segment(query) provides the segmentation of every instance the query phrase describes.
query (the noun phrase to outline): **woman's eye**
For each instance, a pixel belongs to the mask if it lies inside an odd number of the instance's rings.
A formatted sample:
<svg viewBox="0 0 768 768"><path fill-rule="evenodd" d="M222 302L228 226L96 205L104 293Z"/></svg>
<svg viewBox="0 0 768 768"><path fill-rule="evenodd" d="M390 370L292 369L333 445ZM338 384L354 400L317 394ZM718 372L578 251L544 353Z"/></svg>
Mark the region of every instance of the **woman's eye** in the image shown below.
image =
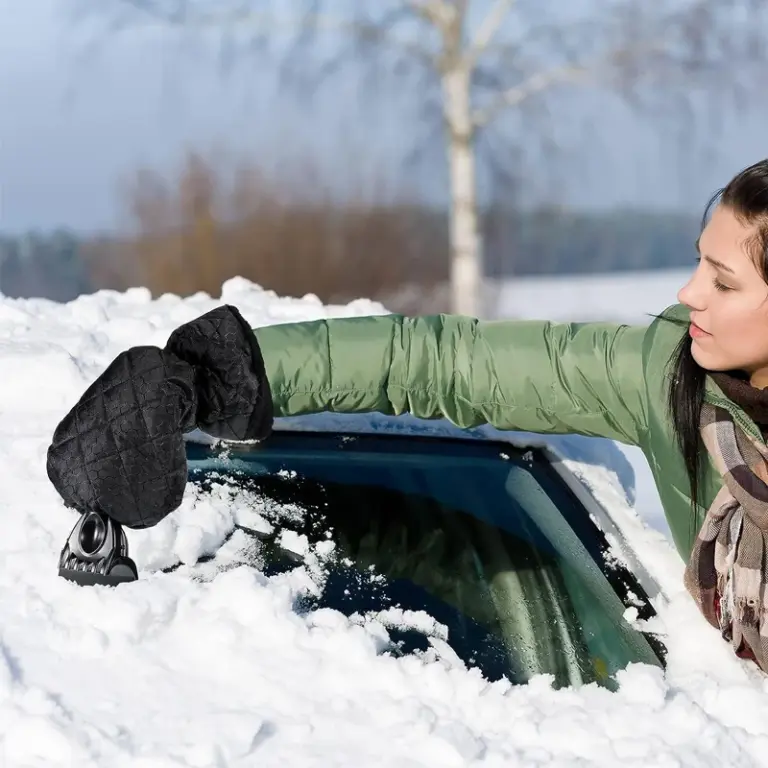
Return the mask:
<svg viewBox="0 0 768 768"><path fill-rule="evenodd" d="M716 290L721 292L725 292L735 290L731 287L723 283L716 277L713 280L713 284ZM695 259L697 265L700 265L702 261L702 257L698 255Z"/></svg>

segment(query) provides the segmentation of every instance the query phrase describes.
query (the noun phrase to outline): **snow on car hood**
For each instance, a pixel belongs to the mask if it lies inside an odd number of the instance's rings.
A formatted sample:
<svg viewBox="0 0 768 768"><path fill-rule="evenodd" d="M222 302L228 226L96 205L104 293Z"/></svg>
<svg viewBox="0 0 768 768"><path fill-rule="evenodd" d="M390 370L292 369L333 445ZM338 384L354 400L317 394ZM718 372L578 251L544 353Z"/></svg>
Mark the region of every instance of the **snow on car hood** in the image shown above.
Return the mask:
<svg viewBox="0 0 768 768"><path fill-rule="evenodd" d="M57 577L57 557L77 517L65 508L45 475L45 455L54 427L82 392L120 351L137 344L164 344L172 329L225 302L236 304L253 325L334 316L382 313L384 308L366 301L328 308L313 297L283 299L240 279L227 282L219 299L201 293L183 300L170 294L153 301L146 290L104 291L61 305L49 301L0 299L0 598L0 765L165 768L184 766L440 766L665 766L768 765L768 682L755 668L736 659L699 615L681 587L682 564L664 536L645 524L632 509L631 477L616 448L606 441L558 438L548 441L611 511L665 592L655 600L659 615L653 628L666 634L668 671L635 664L622 673L616 694L594 686L556 692L546 676L520 688L486 681L436 646L434 659L392 658L379 653L386 641L386 622L357 623L325 609L302 617L291 609L297 596L315 589L313 570L323 553L319 551L291 573L268 579L255 568L233 568L206 582L192 580L184 567L166 575L157 570L176 561L193 565L201 555L217 550L239 516L259 513L216 492L202 497L190 485L181 508L153 529L127 532L141 580L118 588L80 587ZM221 556L237 560L237 535L228 542ZM405 418L396 428L424 429ZM428 617L394 618L425 623ZM480 429L478 437L502 434Z"/></svg>

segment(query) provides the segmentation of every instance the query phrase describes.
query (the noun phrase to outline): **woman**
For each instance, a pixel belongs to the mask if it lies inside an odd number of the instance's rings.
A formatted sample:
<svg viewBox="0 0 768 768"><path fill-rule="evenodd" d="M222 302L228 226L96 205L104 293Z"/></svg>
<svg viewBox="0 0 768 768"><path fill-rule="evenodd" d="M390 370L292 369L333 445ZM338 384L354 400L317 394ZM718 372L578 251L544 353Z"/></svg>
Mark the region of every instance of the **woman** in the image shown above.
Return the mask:
<svg viewBox="0 0 768 768"><path fill-rule="evenodd" d="M761 428L768 428L768 246L768 163L766 159L739 173L709 204L698 243L699 264L674 305L647 326L510 320L489 322L449 315L410 318L396 315L321 320L250 329L236 308L223 306L175 330L165 348L138 347L121 354L89 389L57 428L48 456L48 475L69 506L82 510L97 508L130 528L151 526L179 505L187 477L182 434L195 428L228 439L264 439L272 428L272 418L324 411L406 413L428 419L445 417L463 428L487 423L500 429L602 436L640 447L649 461L676 547L687 564L685 583L705 616L733 643L734 649L768 670L768 622L764 622L768 512L768 452Z"/></svg>

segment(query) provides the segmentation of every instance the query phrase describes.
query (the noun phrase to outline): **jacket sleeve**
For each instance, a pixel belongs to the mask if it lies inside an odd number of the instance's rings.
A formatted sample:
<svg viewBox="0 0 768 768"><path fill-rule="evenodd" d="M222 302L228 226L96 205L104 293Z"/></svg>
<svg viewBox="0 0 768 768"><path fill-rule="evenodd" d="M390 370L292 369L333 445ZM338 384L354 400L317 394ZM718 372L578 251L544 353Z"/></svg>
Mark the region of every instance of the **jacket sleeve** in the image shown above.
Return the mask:
<svg viewBox="0 0 768 768"><path fill-rule="evenodd" d="M262 352L274 403L274 416L288 416L326 411L350 413L372 411L393 415L408 413L423 419L446 418L462 428L487 424L500 429L547 433L575 433L609 438L637 446L646 428L647 401L643 365L643 343L648 328L607 323L562 323L521 320L483 321L456 315L412 317L386 315L369 317L337 318L254 328Z"/></svg>

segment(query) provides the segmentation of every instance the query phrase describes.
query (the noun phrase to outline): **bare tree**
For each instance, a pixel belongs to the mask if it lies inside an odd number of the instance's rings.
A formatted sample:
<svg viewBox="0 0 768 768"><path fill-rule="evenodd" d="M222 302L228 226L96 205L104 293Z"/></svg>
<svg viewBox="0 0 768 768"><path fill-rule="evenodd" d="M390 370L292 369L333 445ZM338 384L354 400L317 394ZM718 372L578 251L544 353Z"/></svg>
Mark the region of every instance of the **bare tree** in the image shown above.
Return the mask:
<svg viewBox="0 0 768 768"><path fill-rule="evenodd" d="M384 171L366 170L363 160L349 164L349 184L354 191L353 201L335 199L321 170L312 160L298 152L277 171L261 168L246 156L228 158L222 153L189 152L174 171L163 173L144 167L126 176L122 188L125 218L123 237L89 243L85 257L95 286L122 290L138 283L157 295L170 291L184 296L203 290L214 296L225 280L238 275L286 296L315 295L325 302L335 303L363 296L373 299L387 298L394 311L405 311L412 297L396 293L409 277L417 279L423 292L445 280L444 237L433 226L429 213L415 203L417 196L401 185L393 186Z"/></svg>
<svg viewBox="0 0 768 768"><path fill-rule="evenodd" d="M115 0L118 5L140 13L147 23L160 23L184 29L220 30L223 53L231 60L243 44L252 50L281 39L283 73L308 94L352 59L372 63L408 80L424 97L424 107L436 107L441 119L450 188L450 229L452 310L477 317L482 308L483 262L477 196L478 144L489 127L507 113L544 105L543 96L557 88L589 85L618 93L636 107L652 107L656 116L663 110L689 109L702 89L736 99L749 91L749 76L765 59L765 3L761 0L593 0L589 2L545 2L541 0L281 0ZM307 55L311 43L330 34L338 37L333 55L309 66ZM140 18L129 16L129 26Z"/></svg>

